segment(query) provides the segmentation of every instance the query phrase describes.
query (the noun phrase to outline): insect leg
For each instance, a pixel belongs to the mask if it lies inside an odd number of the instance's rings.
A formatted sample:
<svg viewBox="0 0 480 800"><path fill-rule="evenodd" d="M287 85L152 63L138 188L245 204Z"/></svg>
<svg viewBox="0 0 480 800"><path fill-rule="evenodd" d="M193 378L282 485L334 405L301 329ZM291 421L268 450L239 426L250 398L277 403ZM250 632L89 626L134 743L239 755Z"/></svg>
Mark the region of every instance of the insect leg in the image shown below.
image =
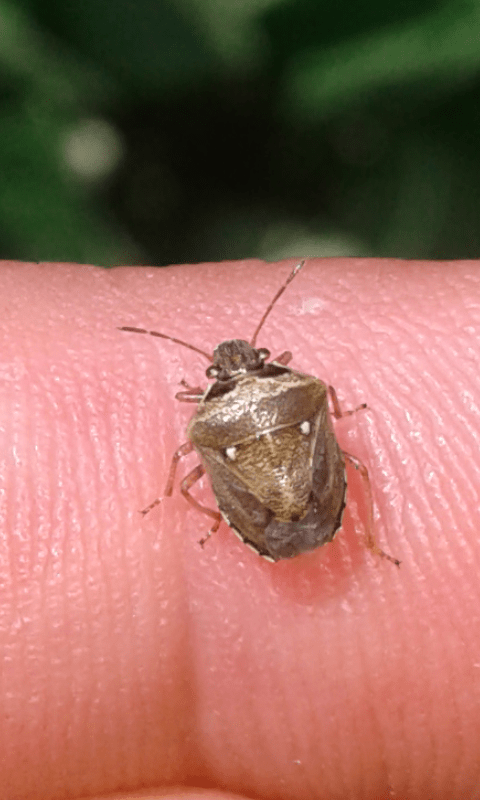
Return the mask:
<svg viewBox="0 0 480 800"><path fill-rule="evenodd" d="M167 482L164 493L164 496L171 496L173 488L176 471L179 460L189 454L194 448L194 447L191 441L187 441L177 449L173 455L168 476Z"/></svg>
<svg viewBox="0 0 480 800"><path fill-rule="evenodd" d="M361 460L345 451L342 451L344 458L348 460L360 473L364 486L367 498L368 512L368 523L366 537L366 546L376 554L386 559L399 566L401 562L397 559L384 552L377 544L373 532L374 527L373 512L373 499L370 479L367 468Z"/></svg>
<svg viewBox="0 0 480 800"><path fill-rule="evenodd" d="M290 351L286 351L282 353L277 357L273 359L274 362L285 366L290 362L293 356L291 352Z"/></svg>
<svg viewBox="0 0 480 800"><path fill-rule="evenodd" d="M164 492L164 496L171 496L172 493L176 470L179 460L186 455L188 455L193 449L193 444L189 441L178 448L173 455L171 463L166 487ZM139 512L144 516L163 501L161 498L157 498L145 508Z"/></svg>
<svg viewBox="0 0 480 800"><path fill-rule="evenodd" d="M156 498L154 501L145 508L139 511L144 516L148 513L155 507L161 503L161 498Z"/></svg>
<svg viewBox="0 0 480 800"><path fill-rule="evenodd" d="M192 393L188 391L183 391L176 393L175 398L180 401L183 402L199 403L203 395L203 391L199 395L197 387Z"/></svg>
<svg viewBox="0 0 480 800"><path fill-rule="evenodd" d="M185 379L181 379L180 383L185 389L192 393L197 392L195 393L202 394L203 394L205 390L201 387L192 387Z"/></svg>
<svg viewBox="0 0 480 800"><path fill-rule="evenodd" d="M333 386L328 386L328 393L330 397L332 405L333 411L331 412L333 416L337 419L354 414L356 412L367 408L367 404L363 403L355 408L350 410L342 411L338 398L336 391Z"/></svg>
<svg viewBox="0 0 480 800"><path fill-rule="evenodd" d="M183 378L180 383L186 390L178 392L175 396L177 400L185 402L193 402L198 403L202 397L205 390L200 387L193 387L188 384Z"/></svg>
<svg viewBox="0 0 480 800"><path fill-rule="evenodd" d="M215 520L213 525L205 537L200 540L199 543L202 547L211 535L218 530L223 516L220 513L201 504L191 495L189 491L193 484L199 480L204 475L205 471L203 464L199 464L182 480L180 488L181 491L186 500L198 510L211 517Z"/></svg>

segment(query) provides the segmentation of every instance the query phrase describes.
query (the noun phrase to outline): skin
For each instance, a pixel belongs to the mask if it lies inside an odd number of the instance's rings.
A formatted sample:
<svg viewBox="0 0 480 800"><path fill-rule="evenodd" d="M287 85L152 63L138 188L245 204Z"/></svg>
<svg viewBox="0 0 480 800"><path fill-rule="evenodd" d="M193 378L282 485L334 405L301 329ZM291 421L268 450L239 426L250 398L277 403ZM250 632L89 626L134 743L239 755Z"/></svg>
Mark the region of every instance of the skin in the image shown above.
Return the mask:
<svg viewBox="0 0 480 800"><path fill-rule="evenodd" d="M349 500L342 529L331 544L296 559L269 564L248 550L224 524L202 551L198 543L211 523L175 491L144 518L137 512L162 492L172 455L195 408L174 400L180 379L205 386L206 359L169 341L117 331L117 326L134 325L169 333L210 351L223 338L248 338L294 262L267 264L251 261L159 269L3 264L0 269L1 324L0 375L0 653L0 797L8 799L119 797L224 798L235 792L244 797L313 800L321 798L471 798L479 796L480 673L479 506L480 479L478 382L480 286L478 264L309 259L274 309L257 341L275 354L291 349L292 367L333 383L345 410L367 401L369 408L335 423L339 445L363 460L369 469L376 506L376 535L380 546L403 561L399 569L364 548L365 492L358 474L349 466ZM200 502L216 508L206 479L191 489ZM179 465L179 478L196 466L193 453Z"/></svg>

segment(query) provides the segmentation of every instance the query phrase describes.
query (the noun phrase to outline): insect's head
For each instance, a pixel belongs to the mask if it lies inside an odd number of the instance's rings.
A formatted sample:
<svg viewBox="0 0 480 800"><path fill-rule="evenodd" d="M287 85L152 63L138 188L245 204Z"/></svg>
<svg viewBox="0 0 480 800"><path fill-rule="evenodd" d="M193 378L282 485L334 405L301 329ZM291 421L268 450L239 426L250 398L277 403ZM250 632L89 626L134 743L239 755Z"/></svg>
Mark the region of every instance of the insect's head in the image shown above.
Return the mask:
<svg viewBox="0 0 480 800"><path fill-rule="evenodd" d="M160 332L122 325L119 330L150 335L168 340L183 346L200 354L210 361L212 365L206 370L207 377L215 378L220 381L228 381L236 376L261 369L266 359L270 356L270 352L264 348L256 348L255 346L258 335L271 311L289 284L304 265L305 259L295 266L266 309L250 341L236 340L228 340L220 344L215 348L213 356L196 346L175 337Z"/></svg>
<svg viewBox="0 0 480 800"><path fill-rule="evenodd" d="M304 265L305 259L295 266L268 306L255 330L250 342L242 340L228 340L220 344L214 349L213 362L206 372L207 377L215 378L219 381L227 381L239 375L260 370L264 365L265 360L269 358L270 352L265 348L256 348L255 346L258 335L274 306L289 284Z"/></svg>
<svg viewBox="0 0 480 800"><path fill-rule="evenodd" d="M214 378L219 381L227 381L239 375L249 372L253 372L262 368L266 359L270 356L270 352L264 348L257 349L247 342L242 340L227 340L218 345L214 351L213 362L206 372L207 377Z"/></svg>

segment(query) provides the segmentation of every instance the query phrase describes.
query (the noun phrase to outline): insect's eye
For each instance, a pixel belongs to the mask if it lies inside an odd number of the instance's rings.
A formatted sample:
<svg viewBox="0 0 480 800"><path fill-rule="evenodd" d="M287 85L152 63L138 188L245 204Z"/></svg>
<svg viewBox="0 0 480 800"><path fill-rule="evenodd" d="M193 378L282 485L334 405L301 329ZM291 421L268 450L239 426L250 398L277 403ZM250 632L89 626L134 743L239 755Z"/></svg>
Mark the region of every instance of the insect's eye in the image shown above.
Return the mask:
<svg viewBox="0 0 480 800"><path fill-rule="evenodd" d="M237 447L233 446L231 446L226 448L223 452L224 457L228 460L231 461L235 461L237 457Z"/></svg>
<svg viewBox="0 0 480 800"><path fill-rule="evenodd" d="M218 367L212 365L208 367L206 371L206 375L208 378L217 377L219 373L219 371Z"/></svg>

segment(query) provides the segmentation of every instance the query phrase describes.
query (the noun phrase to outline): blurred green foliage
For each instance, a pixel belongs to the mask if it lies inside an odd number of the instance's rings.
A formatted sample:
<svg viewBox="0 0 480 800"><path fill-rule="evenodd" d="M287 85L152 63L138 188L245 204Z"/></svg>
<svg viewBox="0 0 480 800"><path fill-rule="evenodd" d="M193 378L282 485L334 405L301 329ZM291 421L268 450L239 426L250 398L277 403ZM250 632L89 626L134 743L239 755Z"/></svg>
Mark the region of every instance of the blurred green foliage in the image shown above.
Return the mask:
<svg viewBox="0 0 480 800"><path fill-rule="evenodd" d="M478 257L480 253L478 217L480 72L480 1L435 3L407 0L391 5L372 0L359 4L311 0L91 0L58 3L52 0L0 1L0 257L83 261L106 266L121 263L169 263L259 256L270 259L290 255L369 255L432 258Z"/></svg>

